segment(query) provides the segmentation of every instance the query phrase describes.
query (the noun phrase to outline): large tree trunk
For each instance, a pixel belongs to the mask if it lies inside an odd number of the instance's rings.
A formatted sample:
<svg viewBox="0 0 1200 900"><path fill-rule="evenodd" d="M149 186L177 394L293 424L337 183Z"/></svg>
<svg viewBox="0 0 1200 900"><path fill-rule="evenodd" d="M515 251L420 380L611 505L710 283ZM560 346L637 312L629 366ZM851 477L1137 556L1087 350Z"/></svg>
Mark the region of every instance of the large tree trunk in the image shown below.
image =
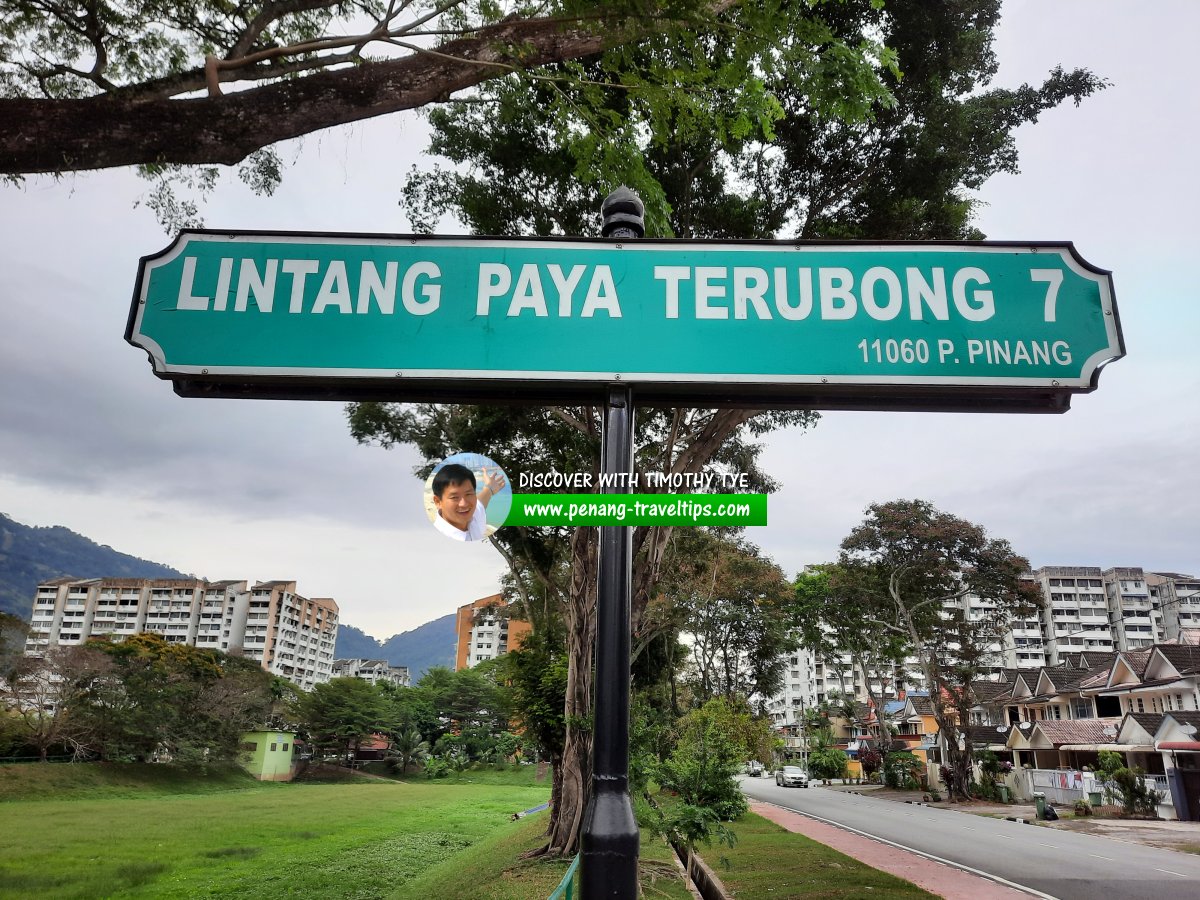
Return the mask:
<svg viewBox="0 0 1200 900"><path fill-rule="evenodd" d="M924 667L935 717L946 753L946 765L950 772L950 782L947 786L948 799L953 801L970 799L972 748L956 718L951 716L946 706L942 682L935 653L930 650L930 656ZM964 736L964 747L961 751L958 745L960 734Z"/></svg>
<svg viewBox="0 0 1200 900"><path fill-rule="evenodd" d="M577 528L572 536L572 581L567 613L567 648L569 663L565 705L566 734L561 762L555 777L559 785L559 799L553 808L545 852L571 857L577 852L583 817L590 796L592 752L592 697L593 663L596 628L597 531L593 528Z"/></svg>

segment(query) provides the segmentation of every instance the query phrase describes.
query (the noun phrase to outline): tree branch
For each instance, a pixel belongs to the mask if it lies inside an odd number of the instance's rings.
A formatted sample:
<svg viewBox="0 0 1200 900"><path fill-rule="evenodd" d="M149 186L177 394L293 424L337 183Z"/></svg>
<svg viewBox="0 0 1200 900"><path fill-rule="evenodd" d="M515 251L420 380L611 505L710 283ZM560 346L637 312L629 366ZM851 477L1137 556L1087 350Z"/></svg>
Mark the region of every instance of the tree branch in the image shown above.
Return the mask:
<svg viewBox="0 0 1200 900"><path fill-rule="evenodd" d="M905 629L885 621L867 617L865 621L905 637L910 637L909 632Z"/></svg>
<svg viewBox="0 0 1200 900"><path fill-rule="evenodd" d="M591 436L593 432L584 422L572 415L564 409L560 407L550 407L550 413L559 419L584 435Z"/></svg>
<svg viewBox="0 0 1200 900"><path fill-rule="evenodd" d="M592 55L647 33L663 23L649 20L632 23L614 16L583 26L580 19L572 26L551 18L510 20L480 29L474 35L441 45L434 54L423 52L254 87L224 96L174 100L141 98L131 91L82 99L0 98L0 121L10 123L0 134L0 174L89 170L141 164L235 164L262 147L331 127L435 103L515 68L523 70ZM731 7L736 0L715 0L706 11L712 15Z"/></svg>

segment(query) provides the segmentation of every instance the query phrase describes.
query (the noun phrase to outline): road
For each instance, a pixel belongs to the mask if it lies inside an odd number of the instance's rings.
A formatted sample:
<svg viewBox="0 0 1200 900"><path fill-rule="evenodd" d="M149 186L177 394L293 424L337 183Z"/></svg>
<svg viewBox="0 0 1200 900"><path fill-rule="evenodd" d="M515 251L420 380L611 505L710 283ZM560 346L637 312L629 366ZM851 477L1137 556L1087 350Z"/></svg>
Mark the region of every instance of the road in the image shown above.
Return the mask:
<svg viewBox="0 0 1200 900"><path fill-rule="evenodd" d="M807 789L777 787L772 778L741 777L743 792L749 797L801 812L1007 881L1061 900L1174 900L1200 897L1200 856L1095 836L1070 832L814 787Z"/></svg>

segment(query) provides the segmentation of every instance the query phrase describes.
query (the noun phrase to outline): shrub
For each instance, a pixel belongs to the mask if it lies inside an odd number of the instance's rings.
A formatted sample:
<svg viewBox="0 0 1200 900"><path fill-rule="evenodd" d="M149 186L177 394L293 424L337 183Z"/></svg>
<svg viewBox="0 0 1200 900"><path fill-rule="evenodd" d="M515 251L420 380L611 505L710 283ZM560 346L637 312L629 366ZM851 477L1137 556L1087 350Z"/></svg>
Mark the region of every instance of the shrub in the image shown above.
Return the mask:
<svg viewBox="0 0 1200 900"><path fill-rule="evenodd" d="M680 721L676 746L668 758L658 766L656 779L663 788L677 792L685 805L709 809L720 821L735 819L747 810L747 805L736 778L741 769L744 748L737 743L722 723L728 708L722 701L714 700L691 712Z"/></svg>
<svg viewBox="0 0 1200 900"><path fill-rule="evenodd" d="M1096 775L1099 782L1103 785L1106 802L1113 803L1117 798L1117 791L1114 784L1114 775L1118 771L1126 767L1121 754L1113 751L1100 751L1098 759L1099 765Z"/></svg>
<svg viewBox="0 0 1200 900"><path fill-rule="evenodd" d="M848 758L846 753L836 748L825 748L814 751L809 757L809 772L811 776L825 780L843 777L847 770Z"/></svg>
<svg viewBox="0 0 1200 900"><path fill-rule="evenodd" d="M445 778L451 773L451 767L446 757L440 756L428 757L425 762L423 773L426 778Z"/></svg>
<svg viewBox="0 0 1200 900"><path fill-rule="evenodd" d="M908 751L889 752L884 761L884 781L887 786L897 788L914 790L920 788L920 781L919 776L923 766L920 760L912 753Z"/></svg>
<svg viewBox="0 0 1200 900"><path fill-rule="evenodd" d="M868 778L880 770L882 763L882 755L878 750L871 748L860 753L859 758L863 773Z"/></svg>
<svg viewBox="0 0 1200 900"><path fill-rule="evenodd" d="M1093 810L1091 804L1086 800L1081 798L1075 801L1074 808L1074 812L1077 817L1084 817L1093 815Z"/></svg>
<svg viewBox="0 0 1200 900"><path fill-rule="evenodd" d="M1000 796L996 783L985 775L981 780L975 783L972 787L972 795L978 799L995 802L1000 800Z"/></svg>
<svg viewBox="0 0 1200 900"><path fill-rule="evenodd" d="M1136 768L1121 768L1112 773L1111 780L1118 793L1125 815L1140 815L1157 817L1158 806L1163 797L1162 793L1148 787L1144 780L1144 770Z"/></svg>

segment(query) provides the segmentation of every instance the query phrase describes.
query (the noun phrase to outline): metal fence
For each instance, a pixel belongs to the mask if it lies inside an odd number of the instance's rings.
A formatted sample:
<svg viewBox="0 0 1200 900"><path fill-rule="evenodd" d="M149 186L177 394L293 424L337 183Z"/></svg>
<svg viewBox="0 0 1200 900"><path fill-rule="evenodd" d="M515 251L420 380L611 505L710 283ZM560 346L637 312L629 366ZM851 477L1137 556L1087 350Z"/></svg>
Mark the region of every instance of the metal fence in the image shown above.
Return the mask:
<svg viewBox="0 0 1200 900"><path fill-rule="evenodd" d="M1043 793L1048 802L1063 805L1072 805L1076 800L1089 798L1090 794L1099 790L1094 773L1077 770L1053 770L1031 769L1025 771L1030 780L1027 795L1031 796L1035 793Z"/></svg>
<svg viewBox="0 0 1200 900"><path fill-rule="evenodd" d="M574 896L574 891L575 877L580 864L580 855L577 854L571 864L563 878L553 893L549 896L548 900L571 900Z"/></svg>
<svg viewBox="0 0 1200 900"><path fill-rule="evenodd" d="M1026 796L1032 796L1036 791L1045 794L1047 802L1062 805L1072 805L1079 799L1088 800L1099 794L1102 798L1101 802L1112 802L1102 783L1096 777L1096 772L1061 769L1052 770L1030 769L1022 771L1028 777ZM1146 787L1159 792L1161 799L1159 806L1159 816L1165 818L1176 818L1167 777L1163 775L1144 775L1142 780Z"/></svg>

